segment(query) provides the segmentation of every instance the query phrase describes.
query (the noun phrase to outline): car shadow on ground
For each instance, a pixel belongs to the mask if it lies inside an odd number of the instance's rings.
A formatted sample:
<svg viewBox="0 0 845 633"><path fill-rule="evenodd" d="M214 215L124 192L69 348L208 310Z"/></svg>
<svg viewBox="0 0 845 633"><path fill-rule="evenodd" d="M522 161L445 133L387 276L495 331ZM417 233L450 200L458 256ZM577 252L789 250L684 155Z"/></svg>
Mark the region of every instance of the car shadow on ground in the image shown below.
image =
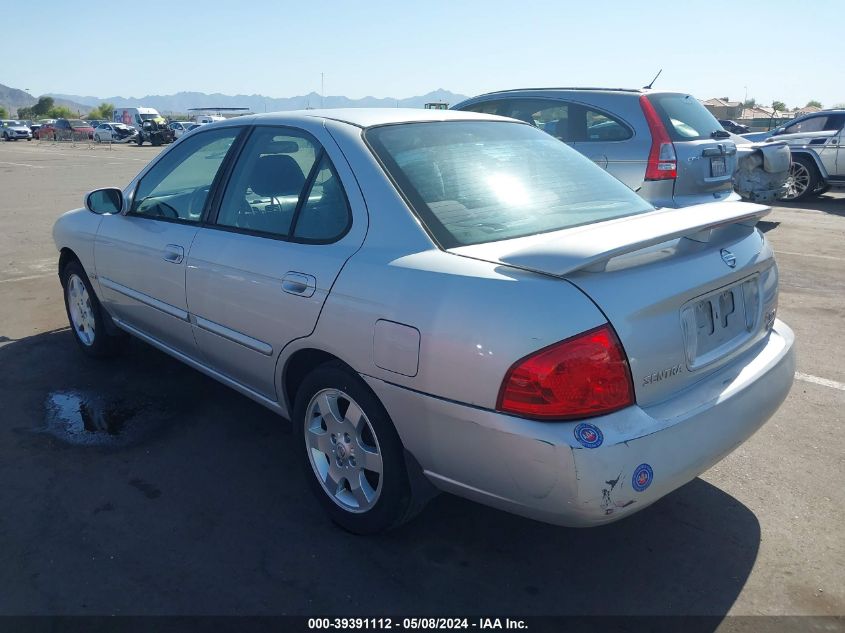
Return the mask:
<svg viewBox="0 0 845 633"><path fill-rule="evenodd" d="M814 210L838 216L845 217L845 197L840 195L836 196L829 193L817 196L811 196L805 199L794 201L785 201L781 200L776 202L776 206L793 209L810 210Z"/></svg>
<svg viewBox="0 0 845 633"><path fill-rule="evenodd" d="M331 525L313 499L295 465L289 423L243 397L139 342L130 343L124 357L97 362L82 357L67 329L6 343L0 349L2 419L0 430L0 543L0 614L234 614L385 615L692 614L725 615L735 601L753 568L760 540L760 525L750 509L699 478L646 510L616 524L592 529L562 529L507 514L451 496L440 495L412 522L381 537L354 537ZM73 430L74 410L87 420Z"/></svg>

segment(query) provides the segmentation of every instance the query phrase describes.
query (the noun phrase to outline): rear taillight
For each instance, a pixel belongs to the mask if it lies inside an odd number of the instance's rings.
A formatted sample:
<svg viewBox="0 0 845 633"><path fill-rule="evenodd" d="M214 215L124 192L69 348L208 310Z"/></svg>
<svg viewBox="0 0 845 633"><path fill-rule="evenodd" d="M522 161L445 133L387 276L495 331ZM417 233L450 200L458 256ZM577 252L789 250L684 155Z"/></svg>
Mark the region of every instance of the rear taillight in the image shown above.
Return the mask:
<svg viewBox="0 0 845 633"><path fill-rule="evenodd" d="M607 324L545 348L518 361L508 371L500 389L497 405L499 411L536 419L559 420L582 418L605 414L634 404L634 395L630 369L624 351L611 326Z"/></svg>
<svg viewBox="0 0 845 633"><path fill-rule="evenodd" d="M649 100L647 95L641 95L639 101L650 131L652 141L649 153L645 176L645 180L658 180L675 179L677 175L677 160L674 146L663 122L657 113L653 105Z"/></svg>

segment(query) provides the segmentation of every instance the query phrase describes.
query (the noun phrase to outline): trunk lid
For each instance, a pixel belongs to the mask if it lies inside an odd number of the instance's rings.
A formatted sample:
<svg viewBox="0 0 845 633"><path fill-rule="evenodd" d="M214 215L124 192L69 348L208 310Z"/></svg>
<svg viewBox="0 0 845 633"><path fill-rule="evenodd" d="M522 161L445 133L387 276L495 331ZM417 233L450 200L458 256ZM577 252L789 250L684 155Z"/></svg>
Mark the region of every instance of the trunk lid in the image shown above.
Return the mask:
<svg viewBox="0 0 845 633"><path fill-rule="evenodd" d="M777 271L770 246L754 225L770 208L746 203L723 202L649 213L542 235L451 249L456 254L496 262L563 278L580 288L601 309L615 329L629 358L638 405L647 406L666 399L722 366L764 337L772 325L777 299Z"/></svg>

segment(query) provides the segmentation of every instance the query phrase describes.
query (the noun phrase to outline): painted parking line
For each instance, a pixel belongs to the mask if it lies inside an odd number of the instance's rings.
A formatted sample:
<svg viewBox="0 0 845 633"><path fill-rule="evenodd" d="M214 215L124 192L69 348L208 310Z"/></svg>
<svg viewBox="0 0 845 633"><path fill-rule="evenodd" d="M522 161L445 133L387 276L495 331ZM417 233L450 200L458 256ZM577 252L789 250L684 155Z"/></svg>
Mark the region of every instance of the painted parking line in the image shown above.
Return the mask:
<svg viewBox="0 0 845 633"><path fill-rule="evenodd" d="M52 277L56 276L57 273L54 272L50 273L45 273L41 274L18 277L6 279L0 279L0 284L19 282L45 278Z"/></svg>
<svg viewBox="0 0 845 633"><path fill-rule="evenodd" d="M12 162L0 161L0 164L5 165L33 168L40 169L45 167L42 166L38 166L29 164Z"/></svg>
<svg viewBox="0 0 845 633"><path fill-rule="evenodd" d="M826 255L796 252L789 251L775 250L774 252L777 254L781 254L798 256L815 258L831 260L838 261L845 261L845 258L841 257Z"/></svg>
<svg viewBox="0 0 845 633"><path fill-rule="evenodd" d="M820 385L835 389L842 391L845 391L845 383L843 383L832 380L798 372L796 372L794 377L798 380Z"/></svg>

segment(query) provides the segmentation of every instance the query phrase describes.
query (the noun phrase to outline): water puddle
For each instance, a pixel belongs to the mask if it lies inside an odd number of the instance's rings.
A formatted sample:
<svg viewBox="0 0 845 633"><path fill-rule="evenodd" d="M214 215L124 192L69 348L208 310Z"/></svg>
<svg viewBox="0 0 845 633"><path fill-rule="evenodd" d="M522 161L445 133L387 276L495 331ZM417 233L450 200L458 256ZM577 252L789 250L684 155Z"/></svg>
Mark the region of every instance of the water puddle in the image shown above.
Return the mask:
<svg viewBox="0 0 845 633"><path fill-rule="evenodd" d="M148 402L129 399L109 399L79 391L57 391L49 394L45 404L46 413L45 426L35 431L49 434L69 444L91 446L124 446L136 441L161 422L160 412Z"/></svg>

